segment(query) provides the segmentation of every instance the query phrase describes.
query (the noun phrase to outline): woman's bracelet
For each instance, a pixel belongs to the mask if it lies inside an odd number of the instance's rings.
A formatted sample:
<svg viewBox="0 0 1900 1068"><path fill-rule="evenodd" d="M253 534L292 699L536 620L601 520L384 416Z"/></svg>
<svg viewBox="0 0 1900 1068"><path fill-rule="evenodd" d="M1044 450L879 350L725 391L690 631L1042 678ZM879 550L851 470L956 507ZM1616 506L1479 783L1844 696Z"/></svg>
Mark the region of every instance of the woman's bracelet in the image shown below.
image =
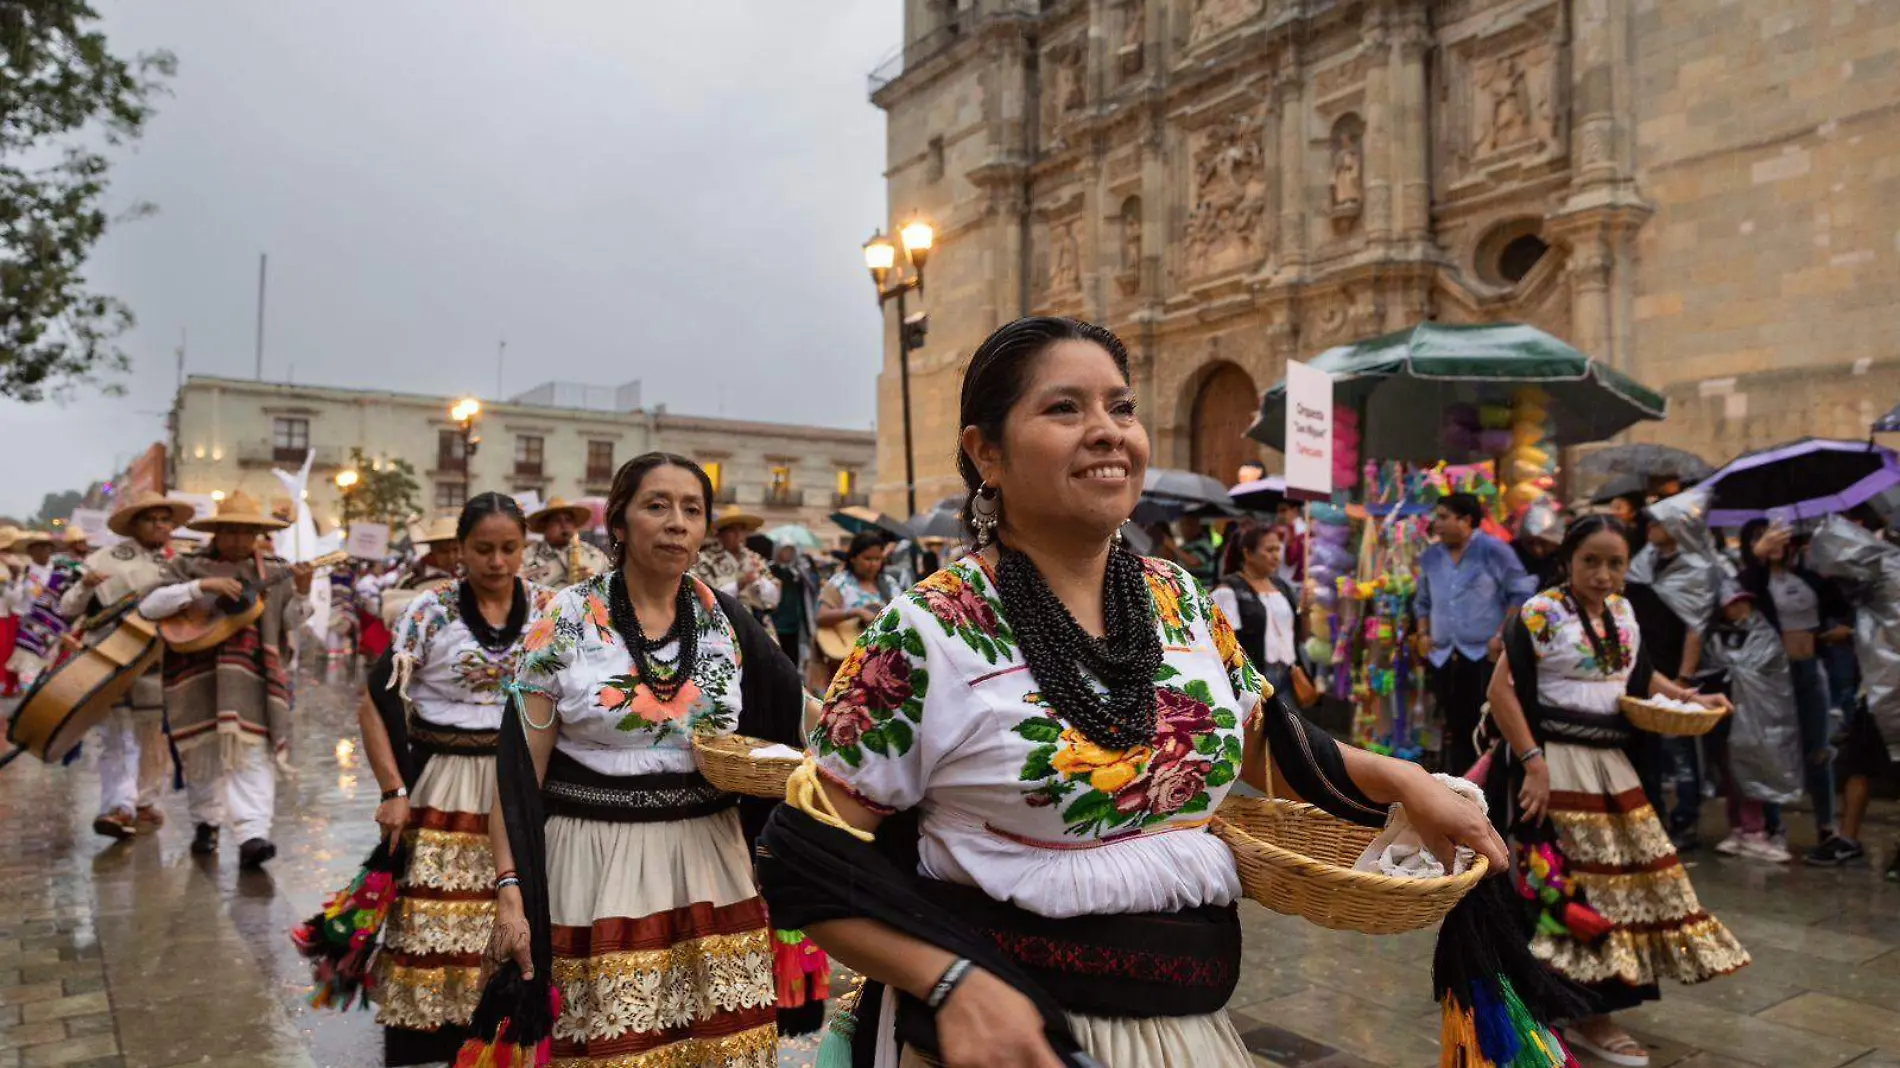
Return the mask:
<svg viewBox="0 0 1900 1068"><path fill-rule="evenodd" d="M381 792L381 800L386 801L391 800L399 797L404 798L408 798L408 792L405 786L399 786Z"/></svg>
<svg viewBox="0 0 1900 1068"><path fill-rule="evenodd" d="M497 893L501 890L510 887L520 888L520 878L512 873L501 877L496 880L494 888Z"/></svg>
<svg viewBox="0 0 1900 1068"><path fill-rule="evenodd" d="M1521 753L1515 754L1519 763L1526 764L1533 759L1540 758L1545 754L1542 745L1534 745Z"/></svg>
<svg viewBox="0 0 1900 1068"><path fill-rule="evenodd" d="M965 979L973 968L972 962L966 958L957 958L948 967L933 987L927 999L927 1006L933 1010L939 1009L960 984Z"/></svg>
<svg viewBox="0 0 1900 1068"><path fill-rule="evenodd" d="M494 886L498 889L504 880L513 880L514 884L519 885L518 871L514 869L510 869L499 872L495 880Z"/></svg>

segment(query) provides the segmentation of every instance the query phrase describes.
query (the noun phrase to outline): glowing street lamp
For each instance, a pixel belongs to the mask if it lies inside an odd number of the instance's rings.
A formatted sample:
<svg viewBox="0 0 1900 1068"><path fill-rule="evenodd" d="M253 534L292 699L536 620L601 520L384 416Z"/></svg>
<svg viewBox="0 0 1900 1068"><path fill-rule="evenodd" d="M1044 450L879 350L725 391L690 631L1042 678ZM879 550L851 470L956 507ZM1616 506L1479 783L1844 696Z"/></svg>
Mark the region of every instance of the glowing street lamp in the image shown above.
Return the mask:
<svg viewBox="0 0 1900 1068"><path fill-rule="evenodd" d="M360 476L355 469L346 469L339 472L335 477L335 483L338 488L346 493L358 484Z"/></svg>
<svg viewBox="0 0 1900 1068"><path fill-rule="evenodd" d="M910 353L924 344L928 327L927 314L920 312L913 317L906 312L906 295L914 290L921 297L924 285L924 268L934 246L935 229L920 216L915 215L898 230L908 271L897 267L897 246L879 229L863 244L863 253L877 292L880 305L896 300L899 321L900 375L904 432L904 450L908 514L917 514L910 390ZM890 280L894 271L898 274L894 282Z"/></svg>

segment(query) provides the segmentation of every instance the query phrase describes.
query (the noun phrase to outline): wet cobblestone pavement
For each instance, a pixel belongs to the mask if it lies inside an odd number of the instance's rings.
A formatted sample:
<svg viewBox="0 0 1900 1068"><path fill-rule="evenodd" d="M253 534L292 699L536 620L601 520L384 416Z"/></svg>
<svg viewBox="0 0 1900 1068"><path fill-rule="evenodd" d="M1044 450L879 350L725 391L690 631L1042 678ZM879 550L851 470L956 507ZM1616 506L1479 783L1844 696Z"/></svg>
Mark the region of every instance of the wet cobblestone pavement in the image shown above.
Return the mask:
<svg viewBox="0 0 1900 1068"><path fill-rule="evenodd" d="M87 761L62 770L25 758L0 774L0 1068L77 1065L99 1068L290 1068L368 1068L380 1064L380 1037L369 1012L318 1012L304 1004L309 974L285 934L350 875L374 842L375 782L354 752L354 683L334 674L300 680L293 776L280 781L275 838L281 853L264 873L238 873L233 842L217 858L192 858L182 793L166 797L167 825L156 835L117 845L91 834L98 785ZM1730 859L1705 850L1689 858L1697 892L1755 954L1754 967L1698 987L1665 989L1663 1001L1630 1015L1629 1024L1653 1048L1653 1068L1900 1068L1900 889L1867 864L1830 872ZM1246 904L1246 968L1231 1010L1262 1064L1291 1068L1430 1068L1438 1063L1436 1013L1429 997L1429 934L1376 939L1324 930ZM1877 805L1867 836L1883 863L1900 835L1900 811ZM786 1065L810 1064L809 1039L781 1057ZM1807 821L1792 817L1798 847Z"/></svg>

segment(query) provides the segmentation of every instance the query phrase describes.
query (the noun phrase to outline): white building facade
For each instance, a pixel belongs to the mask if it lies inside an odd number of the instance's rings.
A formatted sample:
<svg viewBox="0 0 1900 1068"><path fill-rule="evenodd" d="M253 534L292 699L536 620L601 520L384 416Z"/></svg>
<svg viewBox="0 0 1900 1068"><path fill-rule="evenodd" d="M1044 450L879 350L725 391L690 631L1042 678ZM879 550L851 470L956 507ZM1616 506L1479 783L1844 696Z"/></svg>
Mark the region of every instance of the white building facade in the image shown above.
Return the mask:
<svg viewBox="0 0 1900 1068"><path fill-rule="evenodd" d="M701 463L713 478L720 504L739 504L773 524L800 523L835 534L825 518L840 506L867 503L863 494L874 481L874 432L678 415L638 407L638 385L599 390L552 382L507 401L484 401L472 435L480 440L472 456L464 456L462 427L450 415L456 397L325 387L192 375L177 393L171 417L172 487L187 493L246 492L280 512L290 509L271 468L295 469L314 450L309 496L312 515L325 528L341 522L341 497L335 479L358 449L372 466L402 458L414 466L424 513L452 513L474 492L537 493L542 500L606 496L617 468L629 458L657 449L685 455ZM601 396L613 398L597 407L563 407L560 403L598 403Z"/></svg>

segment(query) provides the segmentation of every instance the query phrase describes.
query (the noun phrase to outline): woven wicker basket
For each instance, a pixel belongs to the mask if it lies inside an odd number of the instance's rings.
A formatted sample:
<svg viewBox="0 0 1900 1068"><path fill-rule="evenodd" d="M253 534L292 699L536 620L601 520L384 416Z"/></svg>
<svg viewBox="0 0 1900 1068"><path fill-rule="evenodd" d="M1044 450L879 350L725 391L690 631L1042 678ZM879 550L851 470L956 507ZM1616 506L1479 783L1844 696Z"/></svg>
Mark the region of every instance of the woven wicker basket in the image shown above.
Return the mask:
<svg viewBox="0 0 1900 1068"><path fill-rule="evenodd" d="M1729 713L1726 709L1690 712L1661 707L1625 695L1620 700L1620 708L1625 717L1638 728L1657 734L1680 737L1691 737L1703 735L1714 729Z"/></svg>
<svg viewBox="0 0 1900 1068"><path fill-rule="evenodd" d="M1220 808L1211 828L1233 851L1245 895L1279 913L1299 916L1324 927L1373 934L1396 934L1427 927L1439 921L1487 873L1488 861L1479 855L1471 867L1457 876L1414 879L1353 870L1354 863L1380 832L1339 819L1311 805L1279 799L1229 796Z"/></svg>
<svg viewBox="0 0 1900 1068"><path fill-rule="evenodd" d="M705 778L720 790L757 797L781 799L785 796L787 782L792 772L800 766L802 760L794 758L755 758L750 754L753 749L769 746L774 743L742 735L698 735L694 741L695 762Z"/></svg>

